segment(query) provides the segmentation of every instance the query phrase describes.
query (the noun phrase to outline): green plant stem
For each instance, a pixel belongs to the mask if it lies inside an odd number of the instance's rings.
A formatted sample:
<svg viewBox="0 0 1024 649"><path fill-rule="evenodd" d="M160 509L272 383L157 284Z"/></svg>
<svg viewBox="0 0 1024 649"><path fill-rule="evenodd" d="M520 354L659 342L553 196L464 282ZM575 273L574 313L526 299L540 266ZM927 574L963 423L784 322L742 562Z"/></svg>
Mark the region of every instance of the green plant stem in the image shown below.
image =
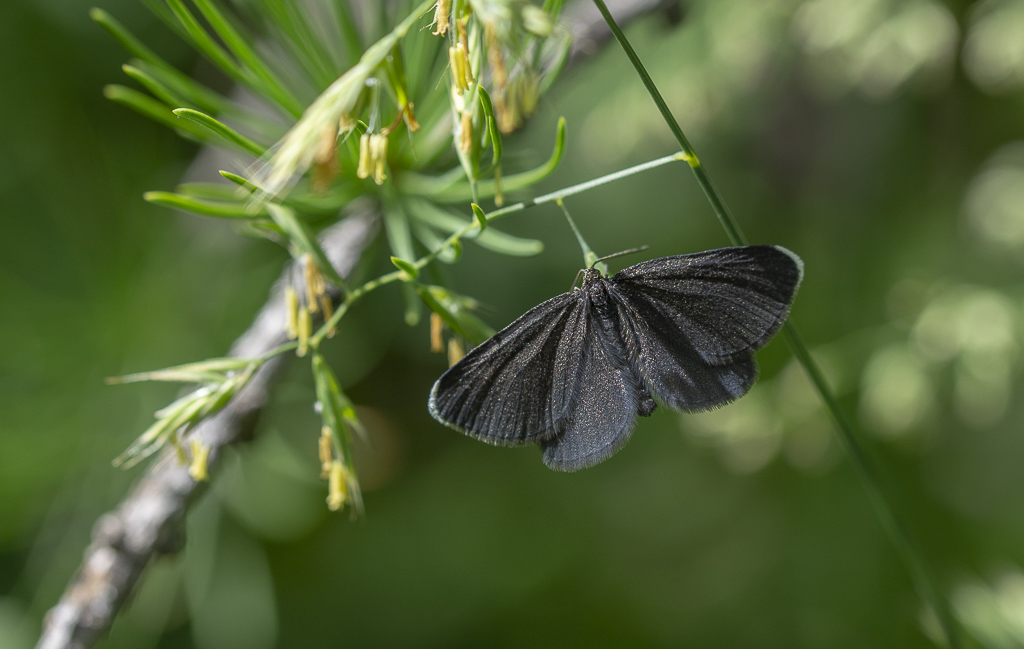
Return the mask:
<svg viewBox="0 0 1024 649"><path fill-rule="evenodd" d="M541 204L560 201L565 198L650 169L685 159L682 154L672 154L579 184L546 194L531 200L521 202L498 209L486 214L487 223ZM384 285L408 278L406 271L396 270L368 282L348 292L336 311L310 338L309 344L315 350L332 329L337 326L340 320L351 305L362 296ZM448 237L438 248L411 264L417 270L421 269L463 237L480 230L479 222L474 220Z"/></svg>
<svg viewBox="0 0 1024 649"><path fill-rule="evenodd" d="M881 473L859 440L850 421L845 416L823 374L793 325L787 321L784 327L784 335L795 356L804 368L837 425L843 445L864 481L870 499L882 526L905 564L919 595L934 611L942 628L948 646L954 649L963 647L955 622L921 551L895 513L895 507L884 487ZM620 45L629 59L684 153L685 157L726 233L734 245L744 245L747 241L740 228L669 108L653 80L628 40L613 18L603 0L593 0Z"/></svg>

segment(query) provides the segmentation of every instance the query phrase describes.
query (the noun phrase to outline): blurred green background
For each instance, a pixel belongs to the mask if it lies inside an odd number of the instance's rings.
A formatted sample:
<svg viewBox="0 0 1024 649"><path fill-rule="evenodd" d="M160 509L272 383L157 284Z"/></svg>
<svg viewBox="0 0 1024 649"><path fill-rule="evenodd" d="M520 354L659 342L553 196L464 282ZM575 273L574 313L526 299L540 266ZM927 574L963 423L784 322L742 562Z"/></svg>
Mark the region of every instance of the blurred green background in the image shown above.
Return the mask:
<svg viewBox="0 0 1024 649"><path fill-rule="evenodd" d="M292 362L252 444L233 450L188 520L185 552L156 562L103 646L168 648L558 646L927 647L934 632L814 393L780 339L761 352L762 379L746 399L714 413L689 417L661 410L639 424L630 444L611 460L576 475L545 469L536 448L495 449L437 425L425 411L426 396L447 361L429 353L427 326L405 327L398 291L388 287L358 305L326 352L371 432L374 447L357 449L368 513L359 521L327 513L315 455L319 424L306 361ZM753 243L785 244L803 257L808 272L792 313L887 472L906 524L916 533L958 617L981 647L1024 647L1024 448L1021 367L1024 332L1024 0L691 0L674 26L658 13L632 24L629 34ZM119 79L125 52L87 17L89 2L5 0L0 12L0 439L0 648L32 647L42 618L76 568L96 517L117 503L139 472L114 470L109 463L176 393L160 385L104 386L103 378L222 354L251 320L287 255L269 242L241 238L228 226L144 204L142 191L171 188L188 172L199 150L166 129L103 99L101 86ZM510 166L528 167L547 156L558 115L569 120L568 151L539 194L675 151L673 140L619 50L611 46L573 67L556 85L525 132L505 142ZM652 257L728 245L688 170L679 163L567 200L590 244L601 254L647 243ZM544 206L508 218L502 228L547 244L538 258L505 258L467 245L462 262L446 270L457 288L487 304L483 317L496 328L569 285L582 260L570 231L557 209ZM169 60L200 79L215 76L208 65L133 0L107 0L101 5ZM387 270L386 255L378 248L374 267Z"/></svg>

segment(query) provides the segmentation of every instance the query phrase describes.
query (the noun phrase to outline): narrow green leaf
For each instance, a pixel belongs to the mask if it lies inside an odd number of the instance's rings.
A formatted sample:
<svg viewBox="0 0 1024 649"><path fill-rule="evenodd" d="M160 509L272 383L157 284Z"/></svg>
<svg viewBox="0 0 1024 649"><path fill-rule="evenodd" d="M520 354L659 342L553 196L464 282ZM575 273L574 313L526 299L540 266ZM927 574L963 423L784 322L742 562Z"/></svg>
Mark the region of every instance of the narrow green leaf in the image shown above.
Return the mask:
<svg viewBox="0 0 1024 649"><path fill-rule="evenodd" d="M469 183L458 183L439 189L435 179L422 177L418 174L407 172L397 178L396 182L402 192L408 195L418 195L427 196L436 201L454 203L473 199L473 191ZM503 192L511 192L527 188L549 176L557 166L564 152L565 136L565 118L559 118L555 144L550 158L542 165L532 170L504 177L501 182ZM477 198L492 197L495 192L495 184L493 180L485 180L477 182Z"/></svg>
<svg viewBox="0 0 1024 649"><path fill-rule="evenodd" d="M229 378L218 386L217 388L203 404L202 408L196 413L196 421L201 420L217 412L233 398L249 381L260 363L250 363L244 370Z"/></svg>
<svg viewBox="0 0 1024 649"><path fill-rule="evenodd" d="M262 156L266 149L253 141L215 119L199 111L187 108L179 108L172 111L176 116L198 124L212 133L220 140L243 151L247 152L257 157Z"/></svg>
<svg viewBox="0 0 1024 649"><path fill-rule="evenodd" d="M330 263L315 237L305 224L298 218L292 209L275 203L266 203L264 207L276 224L282 228L292 245L301 253L309 254L320 271L329 282L340 288L345 286L344 281Z"/></svg>
<svg viewBox="0 0 1024 649"><path fill-rule="evenodd" d="M254 210L248 203L235 202L210 201L170 192L152 191L144 194L144 199L151 203L182 210L205 216L234 219L251 219L268 215L263 209Z"/></svg>
<svg viewBox="0 0 1024 649"><path fill-rule="evenodd" d="M241 195L240 189L234 185L230 185L222 183L204 182L181 183L176 188L177 193L188 196L203 199L208 199L222 201L229 201L238 200Z"/></svg>
<svg viewBox="0 0 1024 649"><path fill-rule="evenodd" d="M348 58L347 64L351 64L358 60L362 53L363 49L362 41L348 0L334 0L332 4L334 7L339 29Z"/></svg>
<svg viewBox="0 0 1024 649"><path fill-rule="evenodd" d="M474 344L479 344L494 334L494 330L481 320L468 311L464 300L459 300L445 287L429 285L416 285L416 292L424 303L445 322L452 331Z"/></svg>
<svg viewBox="0 0 1024 649"><path fill-rule="evenodd" d="M279 98L285 98L298 106L302 105L249 45L247 41L225 17L210 0L193 0L194 3L233 55L256 77L260 80L261 86Z"/></svg>
<svg viewBox="0 0 1024 649"><path fill-rule="evenodd" d="M390 259L394 266L406 274L409 280L413 280L418 276L419 272L417 268L411 263L403 259L391 255Z"/></svg>
<svg viewBox="0 0 1024 649"><path fill-rule="evenodd" d="M265 17L266 22L274 27L278 32L271 37L286 47L292 57L302 68L319 92L325 88L340 75L343 68L337 68L320 39L307 20L302 9L302 3L298 3L293 0L262 0L255 5Z"/></svg>
<svg viewBox="0 0 1024 649"><path fill-rule="evenodd" d="M547 69L538 86L538 95L542 95L547 92L561 73L568 61L571 50L572 40L571 36L568 35L561 39L558 45L558 53Z"/></svg>
<svg viewBox="0 0 1024 649"><path fill-rule="evenodd" d="M395 29L366 49L360 60L327 88L317 99L312 102L298 121L279 143L275 152L258 174L260 184L266 187L271 195L276 195L292 183L297 176L304 174L315 161L315 149L310 145L320 140L326 127L336 127L342 115L350 112L364 92L366 80L371 76L394 46L432 5L432 0L423 0Z"/></svg>
<svg viewBox="0 0 1024 649"><path fill-rule="evenodd" d="M486 215L484 211L480 206L475 203L471 203L471 207L478 224L481 234L485 229L487 225L487 220Z"/></svg>
<svg viewBox="0 0 1024 649"><path fill-rule="evenodd" d="M493 252L514 256L530 256L538 254L543 251L543 243L538 240L520 238L500 231L491 226L471 239L474 243ZM422 199L408 199L405 203L411 215L427 224L449 234L463 230L470 223L463 218Z"/></svg>
<svg viewBox="0 0 1024 649"><path fill-rule="evenodd" d="M190 102L167 87L142 70L130 65L126 64L121 66L125 74L142 85L160 101L170 106L182 106L189 105Z"/></svg>
<svg viewBox="0 0 1024 649"><path fill-rule="evenodd" d="M192 139L201 142L208 142L210 138L205 131L194 124L178 120L167 105L133 89L118 85L106 85L103 90L105 97L110 100L128 107L149 118L172 128Z"/></svg>
<svg viewBox="0 0 1024 649"><path fill-rule="evenodd" d="M502 152L502 144L500 131L498 130L492 102L486 89L481 86L479 89L479 96L485 119L486 126L492 145L492 166L497 166L501 160Z"/></svg>
<svg viewBox="0 0 1024 649"><path fill-rule="evenodd" d="M219 377L218 382L226 378L224 372L235 371L243 369L255 361L248 359L242 359L226 357L220 357L197 362L179 365L148 372L130 374L118 377L111 377L105 380L109 384L119 384L146 381L183 381L179 378L166 378L177 375L181 376L209 374Z"/></svg>
<svg viewBox="0 0 1024 649"><path fill-rule="evenodd" d="M417 256L413 247L412 239L407 216L399 207L397 203L389 203L383 213L383 220L387 237L392 253L396 256L403 259L416 259Z"/></svg>
<svg viewBox="0 0 1024 649"><path fill-rule="evenodd" d="M192 105L213 115L229 114L236 119L272 139L277 139L282 133L281 127L270 122L265 118L235 105L224 96L198 83L187 75L179 71L137 39L116 20L103 10L93 8L90 13L91 18L109 33L134 57L140 60L131 64L177 97L181 97L186 100L170 102L172 106ZM163 5L163 11L173 23L174 17ZM174 22L175 26L180 28L180 24Z"/></svg>
<svg viewBox="0 0 1024 649"><path fill-rule="evenodd" d="M188 9L181 0L166 0L167 4L200 52L233 78L272 100L288 112L297 117L302 114L303 106L298 100L281 88L267 82L248 69L241 66L211 36Z"/></svg>
<svg viewBox="0 0 1024 649"><path fill-rule="evenodd" d="M401 289L402 294L405 305L404 319L407 326L414 327L419 323L421 315L421 302L418 298L414 288L410 283L403 283Z"/></svg>
<svg viewBox="0 0 1024 649"><path fill-rule="evenodd" d="M315 389L320 408L323 421L336 435L335 439L339 444L343 462L350 463L352 458L350 442L347 435L342 433L348 430L355 430L363 439L367 439L365 429L356 415L354 406L350 399L342 391L335 375L321 355L317 352L313 354L313 369ZM347 430L343 432L342 423L346 424Z"/></svg>
<svg viewBox="0 0 1024 649"><path fill-rule="evenodd" d="M410 219L410 226L417 240L428 250L441 250L437 255L437 259L444 263L449 264L453 263L458 259L459 253L456 249L457 240L451 245L444 247L445 240L440 236L434 230L419 219Z"/></svg>
<svg viewBox="0 0 1024 649"><path fill-rule="evenodd" d="M488 131L490 135L492 144L492 166L497 168L500 162L502 156L503 150L501 135L495 119L492 115L487 120Z"/></svg>
<svg viewBox="0 0 1024 649"><path fill-rule="evenodd" d="M347 183L338 185L325 195L296 194L290 195L281 200L281 203L292 207L304 214L334 217L346 205L358 196L360 190ZM251 195L260 196L267 194L264 190L251 181L237 174L224 170L219 170L221 176L234 183Z"/></svg>
<svg viewBox="0 0 1024 649"><path fill-rule="evenodd" d="M235 173L224 170L220 170L219 175L243 188L251 194L262 191L258 186L251 181Z"/></svg>
<svg viewBox="0 0 1024 649"><path fill-rule="evenodd" d="M204 55L230 75L241 81L245 79L245 72L238 64L211 36L188 9L181 0L165 0L168 6L189 35L192 41Z"/></svg>
<svg viewBox="0 0 1024 649"><path fill-rule="evenodd" d="M156 65L171 67L162 59L127 30L123 25L104 10L93 7L90 11L90 18L107 31L129 52L134 56Z"/></svg>
<svg viewBox="0 0 1024 649"><path fill-rule="evenodd" d="M175 69L132 59L134 65L170 91L183 98L184 102L169 104L173 106L194 107L208 114L221 118L226 116L246 127L267 141L274 141L284 133L286 127L281 122L273 121L264 116L233 102L222 95L196 82Z"/></svg>

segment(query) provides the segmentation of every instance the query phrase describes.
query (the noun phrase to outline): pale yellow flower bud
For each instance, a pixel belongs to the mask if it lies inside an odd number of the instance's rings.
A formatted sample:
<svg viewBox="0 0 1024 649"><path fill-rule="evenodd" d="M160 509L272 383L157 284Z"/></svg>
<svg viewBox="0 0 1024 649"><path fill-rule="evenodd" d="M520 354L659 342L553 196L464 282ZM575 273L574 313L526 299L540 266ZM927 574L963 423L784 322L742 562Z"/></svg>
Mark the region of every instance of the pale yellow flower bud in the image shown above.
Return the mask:
<svg viewBox="0 0 1024 649"><path fill-rule="evenodd" d="M347 471L342 463L338 460L333 460L328 473L329 489L327 500L328 507L332 511L336 511L342 508L348 500L348 494L346 477Z"/></svg>
<svg viewBox="0 0 1024 649"><path fill-rule="evenodd" d="M434 20L437 29L431 33L441 36L445 35L450 25L449 19L450 11L450 4L449 0L439 0L436 6Z"/></svg>
<svg viewBox="0 0 1024 649"><path fill-rule="evenodd" d="M456 338L454 337L449 339L448 350L448 357L449 365L452 366L458 362L465 354L464 348L461 342Z"/></svg>
<svg viewBox="0 0 1024 649"><path fill-rule="evenodd" d="M442 332L443 322L440 316L436 313L432 312L430 318L430 329L431 351L433 353L440 353L444 350L443 343Z"/></svg>
<svg viewBox="0 0 1024 649"><path fill-rule="evenodd" d="M309 339L312 333L312 326L310 312L306 309L299 309L298 314L298 344L297 355L301 357L307 355Z"/></svg>
<svg viewBox="0 0 1024 649"><path fill-rule="evenodd" d="M371 134L368 131L360 136L359 147L359 155L356 173L357 177L363 179L367 178L373 173L373 167L370 150L370 142Z"/></svg>
<svg viewBox="0 0 1024 649"><path fill-rule="evenodd" d="M449 57L454 86L457 94L461 96L475 80L473 77L468 55L468 49L461 41L454 46L449 48Z"/></svg>
<svg viewBox="0 0 1024 649"><path fill-rule="evenodd" d="M467 112L463 112L461 116L459 132L458 151L465 153L469 153L472 149L472 138L473 134L471 113Z"/></svg>
<svg viewBox="0 0 1024 649"><path fill-rule="evenodd" d="M204 444L198 439L194 437L188 441L192 458L189 468L189 475L197 482L205 481L209 479L208 472L208 463L210 447Z"/></svg>
<svg viewBox="0 0 1024 649"><path fill-rule="evenodd" d="M333 451L331 435L331 431L327 426L323 426L321 436L319 439L319 458L321 462L321 478L328 478L330 473L333 459Z"/></svg>
<svg viewBox="0 0 1024 649"><path fill-rule="evenodd" d="M288 286L285 293L286 305L286 320L285 327L287 335L289 339L295 339L298 334L298 315L299 305L297 293L292 286Z"/></svg>

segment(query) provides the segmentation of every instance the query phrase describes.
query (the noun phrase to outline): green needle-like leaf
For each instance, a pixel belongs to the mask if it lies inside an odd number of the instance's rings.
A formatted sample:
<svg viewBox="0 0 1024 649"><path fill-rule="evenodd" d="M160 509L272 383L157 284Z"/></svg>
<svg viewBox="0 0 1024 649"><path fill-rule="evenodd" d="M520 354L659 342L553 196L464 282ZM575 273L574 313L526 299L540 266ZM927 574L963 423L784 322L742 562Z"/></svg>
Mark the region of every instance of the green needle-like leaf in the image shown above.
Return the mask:
<svg viewBox="0 0 1024 649"><path fill-rule="evenodd" d="M543 243L538 240L520 238L500 231L490 226L470 239L475 243L490 251L513 256L533 256L543 251ZM449 234L462 231L470 222L465 219L422 199L408 199L405 203L411 215L429 225Z"/></svg>
<svg viewBox="0 0 1024 649"><path fill-rule="evenodd" d="M208 130L220 140L234 147L258 157L262 155L267 149L213 118L199 111L188 108L179 108L172 111L176 116L193 122Z"/></svg>
<svg viewBox="0 0 1024 649"><path fill-rule="evenodd" d="M410 262L395 256L391 256L390 259L394 266L406 274L406 275L409 280L413 280L418 276L419 272L417 268Z"/></svg>
<svg viewBox="0 0 1024 649"><path fill-rule="evenodd" d="M480 206L475 203L471 203L471 207L475 217L481 233L485 230L487 223L487 219L486 215L484 211Z"/></svg>
<svg viewBox="0 0 1024 649"><path fill-rule="evenodd" d="M158 99L168 106L184 106L192 103L165 86L150 75L140 69L126 64L121 66L125 74L142 85Z"/></svg>
<svg viewBox="0 0 1024 649"><path fill-rule="evenodd" d="M492 146L492 166L496 167L500 162L502 154L502 144L500 131L498 130L492 102L486 89L481 86L479 89L479 96L480 102L485 118L486 126Z"/></svg>
<svg viewBox="0 0 1024 649"><path fill-rule="evenodd" d="M207 20L213 29L231 52L260 82L261 87L285 105L294 102L296 106L302 105L292 95L279 79L249 45L247 41L223 15L210 0L193 0L196 6Z"/></svg>
<svg viewBox="0 0 1024 649"><path fill-rule="evenodd" d="M167 105L133 89L118 85L106 85L104 89L104 95L110 100L128 107L153 120L175 129L191 139L203 142L208 142L210 138L207 132L192 123L178 120Z"/></svg>
<svg viewBox="0 0 1024 649"><path fill-rule="evenodd" d="M138 373L117 377L112 377L105 380L109 384L117 384L147 381L198 382L203 382L207 379L198 380L186 378L190 376L197 377L210 375L217 383L227 378L224 372L236 371L246 368L256 360L223 357L175 366L149 372Z"/></svg>
<svg viewBox="0 0 1024 649"><path fill-rule="evenodd" d="M457 183L442 187L437 179L409 172L397 177L396 183L401 191L408 195L426 196L438 202L455 203L473 199L473 192L469 183ZM504 177L501 182L502 192L511 192L530 187L550 175L557 166L564 152L565 138L565 119L559 118L555 144L550 158L542 165L532 170ZM492 179L477 182L477 197L492 197L495 193L495 183Z"/></svg>
<svg viewBox="0 0 1024 649"><path fill-rule="evenodd" d="M340 288L345 287L345 282L338 274L327 258L312 232L308 228L296 215L293 209L274 203L266 203L265 208L277 225L282 228L291 243L299 252L310 255L319 270L330 283Z"/></svg>
<svg viewBox="0 0 1024 649"><path fill-rule="evenodd" d="M151 203L210 217L247 220L267 216L267 211L260 209L255 211L249 204L241 202L211 201L176 193L156 191L144 193L143 198Z"/></svg>
<svg viewBox="0 0 1024 649"><path fill-rule="evenodd" d="M197 49L229 75L272 100L297 118L302 113L303 107L299 101L281 88L267 82L247 68L243 67L224 50L203 27L181 0L166 0L167 4L187 33Z"/></svg>

